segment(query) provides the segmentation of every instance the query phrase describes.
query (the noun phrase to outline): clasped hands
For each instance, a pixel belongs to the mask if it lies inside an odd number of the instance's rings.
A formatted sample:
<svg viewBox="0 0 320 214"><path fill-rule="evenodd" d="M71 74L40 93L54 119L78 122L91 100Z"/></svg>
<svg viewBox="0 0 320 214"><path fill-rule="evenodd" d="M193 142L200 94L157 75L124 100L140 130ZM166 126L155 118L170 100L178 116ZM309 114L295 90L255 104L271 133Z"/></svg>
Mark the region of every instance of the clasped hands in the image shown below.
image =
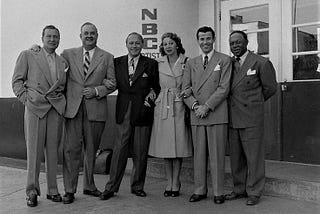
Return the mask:
<svg viewBox="0 0 320 214"><path fill-rule="evenodd" d="M208 114L210 110L208 106L206 105L199 105L197 104L194 108L195 113L196 117L201 118L201 119L207 117Z"/></svg>
<svg viewBox="0 0 320 214"><path fill-rule="evenodd" d="M90 87L87 87L83 89L82 92L83 96L87 99L92 99L90 98L96 97L96 91L95 89Z"/></svg>

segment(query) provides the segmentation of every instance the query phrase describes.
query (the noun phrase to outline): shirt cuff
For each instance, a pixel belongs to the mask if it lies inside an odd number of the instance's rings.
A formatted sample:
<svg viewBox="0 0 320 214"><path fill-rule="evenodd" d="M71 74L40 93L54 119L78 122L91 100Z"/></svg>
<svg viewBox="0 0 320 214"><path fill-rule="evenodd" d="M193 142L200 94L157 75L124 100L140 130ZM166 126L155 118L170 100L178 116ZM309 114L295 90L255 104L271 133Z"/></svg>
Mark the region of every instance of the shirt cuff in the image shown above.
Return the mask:
<svg viewBox="0 0 320 214"><path fill-rule="evenodd" d="M99 96L98 91L98 90L95 86L94 90L95 88L96 96Z"/></svg>
<svg viewBox="0 0 320 214"><path fill-rule="evenodd" d="M199 104L198 103L197 101L196 101L192 104L191 109L194 110L194 107Z"/></svg>

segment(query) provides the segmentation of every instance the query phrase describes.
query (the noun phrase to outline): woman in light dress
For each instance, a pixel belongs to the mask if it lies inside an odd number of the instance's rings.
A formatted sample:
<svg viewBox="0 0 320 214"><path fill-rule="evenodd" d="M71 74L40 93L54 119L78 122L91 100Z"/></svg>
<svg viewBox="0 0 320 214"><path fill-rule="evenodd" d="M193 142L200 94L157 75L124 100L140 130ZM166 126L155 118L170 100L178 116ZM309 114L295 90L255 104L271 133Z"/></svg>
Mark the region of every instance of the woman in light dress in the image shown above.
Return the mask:
<svg viewBox="0 0 320 214"><path fill-rule="evenodd" d="M164 194L165 197L171 196L174 197L179 196L180 192L181 183L179 178L182 164L182 158L192 156L192 143L190 127L186 126L185 121L185 106L183 102L183 98L188 95L181 91L182 80L185 64L188 58L184 56L185 51L182 45L181 40L175 33L166 33L162 35L160 48L160 52L163 57L159 58L159 79L161 88L161 92L155 102L154 120L151 137L149 151L149 155L160 158L164 158L167 182Z"/></svg>

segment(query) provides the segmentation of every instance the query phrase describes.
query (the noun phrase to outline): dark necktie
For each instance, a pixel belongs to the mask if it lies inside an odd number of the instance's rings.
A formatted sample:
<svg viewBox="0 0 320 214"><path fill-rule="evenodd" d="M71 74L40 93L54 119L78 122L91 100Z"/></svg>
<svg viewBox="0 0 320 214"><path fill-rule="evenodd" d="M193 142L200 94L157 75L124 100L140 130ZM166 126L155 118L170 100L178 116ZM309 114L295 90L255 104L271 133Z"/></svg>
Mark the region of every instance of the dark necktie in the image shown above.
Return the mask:
<svg viewBox="0 0 320 214"><path fill-rule="evenodd" d="M88 72L89 68L90 62L89 52L87 51L85 52L84 63L84 76L86 76Z"/></svg>
<svg viewBox="0 0 320 214"><path fill-rule="evenodd" d="M131 86L132 82L132 78L134 74L134 66L135 68L134 63L134 58L131 58L130 62L129 63L129 82Z"/></svg>
<svg viewBox="0 0 320 214"><path fill-rule="evenodd" d="M203 63L204 70L205 70L208 64L208 58L207 54L204 58L204 65Z"/></svg>
<svg viewBox="0 0 320 214"><path fill-rule="evenodd" d="M235 64L235 70L237 73L240 69L241 64L240 63L241 58L239 57L234 58L236 59Z"/></svg>

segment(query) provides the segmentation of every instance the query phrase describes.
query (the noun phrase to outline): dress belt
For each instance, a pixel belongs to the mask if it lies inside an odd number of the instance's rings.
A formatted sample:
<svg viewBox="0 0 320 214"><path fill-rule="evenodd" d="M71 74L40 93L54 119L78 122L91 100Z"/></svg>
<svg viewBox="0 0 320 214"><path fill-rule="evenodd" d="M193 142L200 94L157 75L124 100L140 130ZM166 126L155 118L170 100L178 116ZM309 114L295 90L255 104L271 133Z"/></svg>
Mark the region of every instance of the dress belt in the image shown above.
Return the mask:
<svg viewBox="0 0 320 214"><path fill-rule="evenodd" d="M180 90L177 88L164 88L166 89L162 89L160 93L162 103L161 110L161 119L167 119L168 117L169 112L171 116L174 116L174 101L176 101L176 95L180 93ZM171 98L170 96L171 94Z"/></svg>

